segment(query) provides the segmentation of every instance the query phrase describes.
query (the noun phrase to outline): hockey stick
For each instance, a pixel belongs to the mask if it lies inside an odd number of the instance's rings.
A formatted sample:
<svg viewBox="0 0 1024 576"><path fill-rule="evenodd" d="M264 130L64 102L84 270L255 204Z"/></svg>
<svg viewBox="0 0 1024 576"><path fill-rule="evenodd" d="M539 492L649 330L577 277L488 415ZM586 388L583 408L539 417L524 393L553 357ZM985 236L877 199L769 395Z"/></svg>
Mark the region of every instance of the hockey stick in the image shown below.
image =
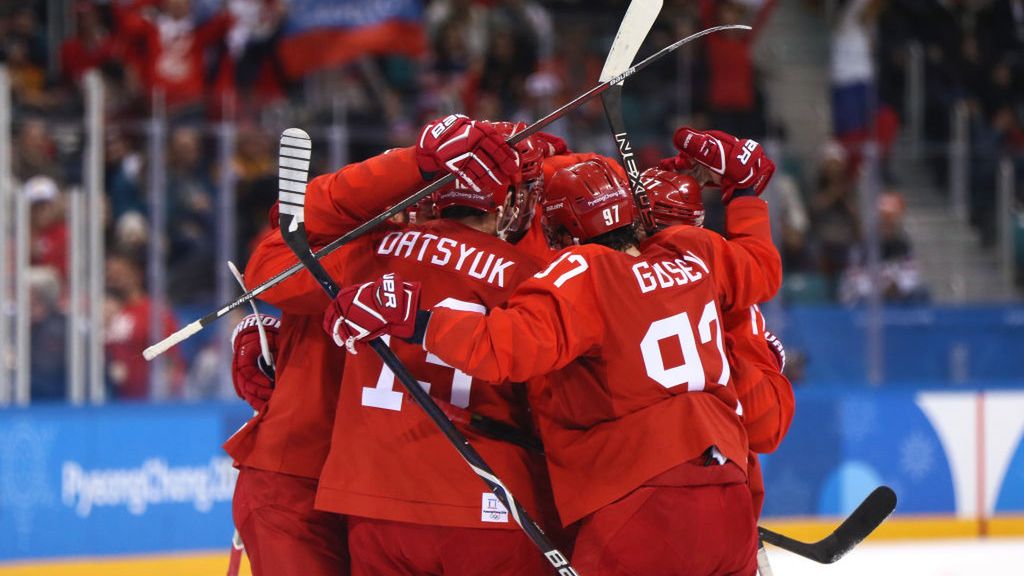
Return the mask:
<svg viewBox="0 0 1024 576"><path fill-rule="evenodd" d="M750 30L750 26L738 25L726 25L709 28L686 37L660 50L637 64L625 69L607 81L602 82L508 139L508 144L514 144L541 130L606 90L615 83L619 83L685 44L709 34L725 30ZM198 332L211 323L299 271L304 267L297 263L261 284L232 302L190 323L166 338L146 348L142 354L149 361ZM330 243L316 253L313 258L320 259L377 226L391 217L452 182L455 176L448 174Z"/></svg>
<svg viewBox="0 0 1024 576"><path fill-rule="evenodd" d="M487 485L549 562L555 574L562 576L578 576L565 555L554 546L483 459L469 443L381 338L375 338L368 343L400 381L412 398L436 424L471 468ZM280 146L281 173L279 178L280 230L285 242L332 300L338 296L339 288L312 252L309 246L304 224L305 187L308 170L311 142L308 135L299 128L289 128L282 134Z"/></svg>
<svg viewBox="0 0 1024 576"><path fill-rule="evenodd" d="M273 367L273 355L269 347L269 343L266 332L261 320L261 315L254 300L249 301L253 312L257 318L257 328L259 335L261 350L261 359L272 371ZM244 550L244 544L236 527L232 537L227 576L238 576L241 562L241 557ZM246 289L242 274L230 259L227 264L231 273L241 287L244 293ZM255 416L259 412L253 412Z"/></svg>
<svg viewBox="0 0 1024 576"><path fill-rule="evenodd" d="M618 71L631 63L653 25L662 7L663 0L634 0L629 6L599 79L602 83L618 75ZM609 87L601 96L605 114L615 140L622 165L627 175L631 192L638 207L644 227L649 231L653 229L653 222L648 208L650 203L645 187L640 178L640 172L623 119L621 99L624 83L624 78ZM622 37L629 37L627 41L619 42ZM616 48L622 46L621 52L616 53ZM613 57L622 59L616 62Z"/></svg>
<svg viewBox="0 0 1024 576"><path fill-rule="evenodd" d="M261 358L265 363L267 367L273 368L274 364L273 355L269 348L269 343L263 323L258 320L257 326L260 341L261 351ZM237 281L244 292L247 290L242 274L233 262L229 260L227 263L230 271ZM250 300L249 303L254 314L259 320L262 316L258 310L257 306L254 300Z"/></svg>
<svg viewBox="0 0 1024 576"><path fill-rule="evenodd" d="M879 486L828 536L814 543L804 543L762 527L758 527L760 537L763 541L819 563L830 564L840 559L875 530L895 509L897 498L895 492L887 486Z"/></svg>

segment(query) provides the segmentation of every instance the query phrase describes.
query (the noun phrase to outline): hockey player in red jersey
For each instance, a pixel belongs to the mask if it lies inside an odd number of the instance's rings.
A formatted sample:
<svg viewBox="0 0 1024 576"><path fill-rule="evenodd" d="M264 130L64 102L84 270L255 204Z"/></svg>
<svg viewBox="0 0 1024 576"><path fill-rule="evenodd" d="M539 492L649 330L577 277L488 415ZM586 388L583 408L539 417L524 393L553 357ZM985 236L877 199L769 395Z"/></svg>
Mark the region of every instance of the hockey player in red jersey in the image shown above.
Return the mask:
<svg viewBox="0 0 1024 576"><path fill-rule="evenodd" d="M634 208L625 182L603 161L588 161L560 170L547 184L543 210L555 232L581 245L566 249L545 269L521 285L505 305L488 313L434 307L428 312L394 315L363 286L346 287L327 311L327 323L361 326L347 335L364 340L378 335L412 333L410 340L449 364L487 381L530 381L529 397L540 426L558 510L564 524L580 523L573 561L581 574L754 574L757 531L746 479L748 444L730 374L721 321L723 310L742 309L773 296L781 280L780 259L770 239L767 208L752 189L734 190L727 211L737 230L730 241L697 227L676 227L660 242L641 251L633 225ZM417 303L397 302L414 310Z"/></svg>
<svg viewBox="0 0 1024 576"><path fill-rule="evenodd" d="M234 329L232 372L236 392L259 412L223 446L239 468L233 501L233 516L255 576L343 576L349 574L344 519L338 515L315 510L314 503L318 476L327 452L333 410L329 408L337 398L337 383L341 376L343 358L320 328L318 317L285 313L279 322L267 323L269 316L263 318L275 364L274 371L262 364L260 346L254 316L247 317ZM250 261L249 274L274 273L278 270L263 270Z"/></svg>
<svg viewBox="0 0 1024 576"><path fill-rule="evenodd" d="M765 320L756 304L745 310L741 309L724 311L723 323L733 382L743 413L743 422L747 431L751 454L748 470L748 481L752 495L755 514L759 517L764 495L763 481L756 453L767 453L775 450L787 430L793 416L794 404L792 386L782 372L784 365L784 353L781 342L766 329ZM659 242L659 232L673 226L703 226L704 209L700 185L691 175L651 168L641 174L649 199L650 221L654 226L644 246Z"/></svg>
<svg viewBox="0 0 1024 576"><path fill-rule="evenodd" d="M343 514L347 520L352 574L492 574L525 575L546 573L546 562L494 497L464 463L435 426L406 396L376 355L366 352L346 357L330 448L318 482L317 509ZM476 122L453 115L424 127L417 146L391 152L310 182L306 194L305 226L311 236L335 238L367 219L357 211L380 211L411 194L442 169L458 173L459 185L438 193L434 207L441 217L418 225L385 224L320 261L339 282L376 276L391 269L426 282L422 300L438 305L482 311L502 303L513 288L538 270L541 263L495 235L515 233L511 219L497 213L511 184L538 179L542 156L552 149L565 149L549 136L532 137L514 150L503 142L517 125ZM532 514L537 512L534 479L544 460L514 442L532 427L521 384L486 384L452 368L418 347L394 340L394 350ZM312 276L303 273L264 294L263 298L291 313L321 312L329 302ZM269 269L282 269L296 260L281 238L267 237L252 257ZM468 423L482 418L500 430L484 432Z"/></svg>

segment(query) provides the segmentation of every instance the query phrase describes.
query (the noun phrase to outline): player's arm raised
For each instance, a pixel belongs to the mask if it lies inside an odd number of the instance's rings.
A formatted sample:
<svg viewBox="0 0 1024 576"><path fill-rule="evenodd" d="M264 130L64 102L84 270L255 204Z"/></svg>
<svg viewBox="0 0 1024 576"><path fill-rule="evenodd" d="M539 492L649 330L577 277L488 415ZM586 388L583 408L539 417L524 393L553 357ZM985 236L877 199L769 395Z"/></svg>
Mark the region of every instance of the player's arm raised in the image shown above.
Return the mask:
<svg viewBox="0 0 1024 576"><path fill-rule="evenodd" d="M424 179L417 165L415 147L394 149L361 162L354 163L334 172L313 178L306 186L305 223L312 242L318 237L325 237L328 241L347 232L408 196L424 184Z"/></svg>
<svg viewBox="0 0 1024 576"><path fill-rule="evenodd" d="M677 170L700 168L711 175L711 183L722 190L722 199L726 207L726 235L729 241L711 232L704 232L711 245L716 281L725 296L724 309L744 308L773 298L781 283L781 257L772 242L767 204L757 198L763 192L775 170L774 163L765 155L762 147L755 140L741 139L720 131L698 131L688 127L682 127L676 131L673 140L679 154L661 164Z"/></svg>
<svg viewBox="0 0 1024 576"><path fill-rule="evenodd" d="M423 126L416 146L393 150L312 180L305 188L305 223L311 244L317 247L350 230L408 196L424 183L448 172L453 173L462 185L479 190L506 187L520 177L518 152L505 143L505 137L492 123L475 121L461 115L451 115ZM265 291L260 298L286 311L297 314L318 314L330 303L316 281L308 272L301 272L287 282ZM296 262L295 256L276 233L262 239L247 266L245 277L249 286L257 286ZM322 263L336 277L344 263L344 250L324 258ZM288 169L282 162L282 170Z"/></svg>
<svg viewBox="0 0 1024 576"><path fill-rule="evenodd" d="M726 228L729 241L712 232L706 232L712 247L716 283L725 295L723 308L728 309L744 308L771 299L780 287L782 279L781 258L771 239L770 222L767 203L755 197L736 197L726 206Z"/></svg>

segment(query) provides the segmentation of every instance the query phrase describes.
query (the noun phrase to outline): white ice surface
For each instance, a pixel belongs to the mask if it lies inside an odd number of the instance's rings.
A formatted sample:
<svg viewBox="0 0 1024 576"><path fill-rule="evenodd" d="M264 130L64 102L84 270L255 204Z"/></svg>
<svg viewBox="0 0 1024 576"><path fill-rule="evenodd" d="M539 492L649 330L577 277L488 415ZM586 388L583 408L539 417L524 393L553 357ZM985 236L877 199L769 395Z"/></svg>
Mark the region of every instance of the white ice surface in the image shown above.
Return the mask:
<svg viewBox="0 0 1024 576"><path fill-rule="evenodd" d="M869 541L863 543L832 565L822 565L768 545L769 559L775 576L887 576L891 575L924 576L1017 576L1024 575L1024 538L992 538L988 539L907 541L873 543Z"/></svg>

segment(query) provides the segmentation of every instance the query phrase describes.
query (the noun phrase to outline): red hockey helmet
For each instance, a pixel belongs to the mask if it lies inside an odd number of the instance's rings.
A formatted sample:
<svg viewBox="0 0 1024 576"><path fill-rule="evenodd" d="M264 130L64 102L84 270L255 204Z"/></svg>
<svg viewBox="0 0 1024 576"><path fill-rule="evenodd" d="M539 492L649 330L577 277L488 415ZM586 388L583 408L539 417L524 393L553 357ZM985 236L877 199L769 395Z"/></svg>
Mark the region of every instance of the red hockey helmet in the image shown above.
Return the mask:
<svg viewBox="0 0 1024 576"><path fill-rule="evenodd" d="M643 182L650 200L650 214L655 225L659 228L678 225L702 226L705 214L700 185L691 175L651 168L641 173L641 181Z"/></svg>
<svg viewBox="0 0 1024 576"><path fill-rule="evenodd" d="M632 225L634 221L634 207L627 183L603 159L592 159L563 168L554 173L546 188L543 208L549 227L556 231L564 228L578 241L585 241L619 228Z"/></svg>

